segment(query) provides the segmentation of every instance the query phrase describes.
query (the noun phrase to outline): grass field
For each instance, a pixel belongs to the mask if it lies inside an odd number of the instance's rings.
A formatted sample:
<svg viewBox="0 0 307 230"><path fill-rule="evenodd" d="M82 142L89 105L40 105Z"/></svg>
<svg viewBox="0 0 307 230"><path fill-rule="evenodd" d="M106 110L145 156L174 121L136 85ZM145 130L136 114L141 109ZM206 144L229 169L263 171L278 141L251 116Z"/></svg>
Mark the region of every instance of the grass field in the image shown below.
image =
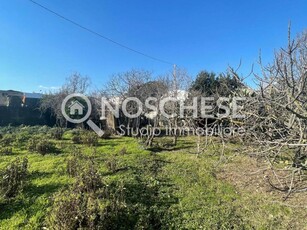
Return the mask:
<svg viewBox="0 0 307 230"><path fill-rule="evenodd" d="M47 220L54 207L54 196L60 192L67 190L76 182L76 178L67 173L67 162L77 153L82 154L81 165L89 160L97 167L105 187L114 188L114 193L120 190L124 201L125 219L130 225L125 229L306 229L307 209L294 207L280 202L275 202L276 194L255 191L251 185L245 187L238 181L233 168L248 168L247 164L252 164L248 157L238 154L238 146L234 144L229 144L225 156L236 154L234 158L230 158L222 164L216 164L221 161L218 153L219 143L209 148L201 156L193 153L196 143L193 137L180 138L177 146L173 148L162 148L144 149L137 139L126 137L112 137L108 139L99 139L95 147L84 144L73 144L73 130L66 130L61 140L56 139L49 135L51 129L44 127L24 127L19 129L9 128L2 128L2 148L8 147L12 148L12 153L0 156L0 170L4 170L8 164L17 158L27 157L29 162L29 172L27 182L23 189L16 197L9 199L0 198L0 229L41 229L45 227L49 229L57 229L49 225ZM45 136L54 144L54 148L46 154L41 154L34 151L29 151L27 146L31 138L41 138ZM167 142L167 138L158 138L156 142ZM3 140L12 140L4 144Z"/></svg>

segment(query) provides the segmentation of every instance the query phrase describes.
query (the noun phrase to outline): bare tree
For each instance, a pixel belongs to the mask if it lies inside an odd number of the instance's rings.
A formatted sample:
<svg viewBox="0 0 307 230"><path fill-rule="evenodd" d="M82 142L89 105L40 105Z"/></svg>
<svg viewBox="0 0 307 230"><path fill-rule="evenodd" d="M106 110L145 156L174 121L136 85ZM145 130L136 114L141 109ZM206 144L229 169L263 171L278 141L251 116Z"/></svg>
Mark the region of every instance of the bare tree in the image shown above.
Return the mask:
<svg viewBox="0 0 307 230"><path fill-rule="evenodd" d="M171 132L170 133L173 137L173 145L176 146L180 130L180 124L184 123L185 118L180 117L180 104L186 100L188 95L188 91L190 87L191 82L191 78L185 69L179 68L178 69L175 65L172 74L168 74L162 79L168 87L168 91L165 97L170 97L176 99L173 101L171 101L165 104L165 111L168 115L172 115L167 119L168 128Z"/></svg>
<svg viewBox="0 0 307 230"><path fill-rule="evenodd" d="M122 73L119 73L112 76L110 81L106 85L100 92L101 95L108 98L111 103L116 104L120 104L126 99L130 97L135 97L139 99L144 97L144 92L147 91L142 88L144 84L150 81L152 77L150 72L143 70L133 70ZM141 121L141 117L131 119L126 117L121 114L122 116L119 118L122 124L124 124L128 127L140 127ZM134 114L140 109L136 102L131 101L126 106L128 114Z"/></svg>
<svg viewBox="0 0 307 230"><path fill-rule="evenodd" d="M253 143L257 143L258 154L266 158L269 165L269 169L273 171L267 178L269 183L278 190L287 192L287 198L291 192L307 191L306 177L307 161L306 146L307 142L306 138L307 130L307 34L306 30L295 39L291 38L290 28L288 35L288 45L275 53L274 61L269 65L264 67L260 59L260 64L262 71L262 76L255 75L259 85L259 89L256 95L248 98L244 108L244 112L246 116L245 124L248 128L247 136ZM275 165L276 161L285 158L290 160L285 169L276 169Z"/></svg>
<svg viewBox="0 0 307 230"><path fill-rule="evenodd" d="M138 98L143 105L145 105L146 100L151 97L153 97L157 100L150 101L150 104L158 108L161 100L168 97L173 97L177 98L182 92L187 92L189 85L188 76L186 72L180 69L175 73L157 77L153 77L151 73L143 70L134 70L127 72L114 75L111 80L101 92L102 94L107 96L111 101L115 99L120 103L129 97L133 97ZM124 117L120 118L121 124L126 124L130 127L139 128L145 125L149 125L150 130L153 130L159 126L161 120L163 120L172 128L174 128L174 143L176 144L178 134L175 130L176 130L179 117L172 117L168 119L162 116L160 109L153 111L144 106L143 106L142 115L133 119L126 118ZM179 114L179 102L165 104L165 112L169 114L175 113ZM143 136L145 145L149 147L153 145L154 133L151 132L147 135ZM131 102L127 104L127 112L134 115L139 109L136 103ZM143 118L149 119L146 124L142 123Z"/></svg>
<svg viewBox="0 0 307 230"><path fill-rule="evenodd" d="M49 93L44 96L41 102L40 109L43 113L49 110L54 117L55 117L57 125L60 126L67 126L67 123L62 114L61 107L61 105L66 96L70 94L76 93L80 93L84 94L88 92L87 91L90 85L90 81L88 77L84 77L77 73L76 73L71 76L67 78L65 83L58 91Z"/></svg>

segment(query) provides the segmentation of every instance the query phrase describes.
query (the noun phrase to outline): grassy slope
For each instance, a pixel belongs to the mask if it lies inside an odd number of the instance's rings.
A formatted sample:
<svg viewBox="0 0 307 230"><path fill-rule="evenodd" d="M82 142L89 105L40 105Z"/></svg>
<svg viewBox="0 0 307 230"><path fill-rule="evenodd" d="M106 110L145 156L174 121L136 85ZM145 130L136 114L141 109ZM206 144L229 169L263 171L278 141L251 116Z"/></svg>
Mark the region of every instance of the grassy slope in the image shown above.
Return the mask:
<svg viewBox="0 0 307 230"><path fill-rule="evenodd" d="M242 191L238 192L233 185L224 181L217 179L215 165L218 158L215 154L205 154L198 157L194 154L188 153L194 145L194 139L179 140L179 145L177 149L156 151L159 158L163 163L160 167L155 178L149 174L144 175L142 179L147 180L156 185L160 183L161 187L159 196L163 197L165 202L170 202L170 207L168 215L168 228L181 229L228 229L232 227L239 229L284 229L291 228L291 223L295 218L296 213L292 208L269 203L266 197L259 196ZM27 156L29 160L30 182L21 194L16 199L9 202L0 201L0 229L41 229L53 193L64 188L74 180L66 175L66 159L74 149L69 131L63 141L55 141L62 153L42 155L28 152L21 146L15 147L13 156L0 156L0 169L4 168L7 163L17 157ZM136 139L123 137L106 140L100 140L99 146L95 149L81 145L76 146L85 154L94 156L107 183L114 181L123 181L127 184L132 181L132 172L129 168L142 167L143 162L146 168L149 161L154 161L151 153L140 146ZM128 168L113 174L109 174L104 162L111 159L115 160L118 168ZM304 220L297 223L295 228L304 229ZM124 155L117 154L124 147L128 153Z"/></svg>

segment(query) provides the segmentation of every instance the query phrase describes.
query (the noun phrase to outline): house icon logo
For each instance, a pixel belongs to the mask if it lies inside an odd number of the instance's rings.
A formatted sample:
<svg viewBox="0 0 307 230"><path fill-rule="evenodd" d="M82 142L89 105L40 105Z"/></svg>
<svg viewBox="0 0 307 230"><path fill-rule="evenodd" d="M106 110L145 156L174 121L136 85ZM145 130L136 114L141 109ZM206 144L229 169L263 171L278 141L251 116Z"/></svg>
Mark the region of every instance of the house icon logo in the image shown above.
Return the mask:
<svg viewBox="0 0 307 230"><path fill-rule="evenodd" d="M74 100L68 108L69 108L69 111L70 115L83 115L84 113L85 106L82 105L79 101L75 100L75 102Z"/></svg>
<svg viewBox="0 0 307 230"><path fill-rule="evenodd" d="M90 118L92 110L91 102L90 102L89 98L82 94L76 93L67 96L63 101L61 106L61 110L62 114L66 120L70 122L75 124L79 124L84 122Z"/></svg>
<svg viewBox="0 0 307 230"><path fill-rule="evenodd" d="M67 96L65 98L62 103L61 108L62 115L63 115L66 120L70 122L75 124L79 124L85 122L86 120L86 124L100 137L104 135L104 131L93 122L90 118L92 111L92 107L91 102L88 97L82 94L78 93L74 93ZM85 103L83 104L75 98L80 98L78 99ZM84 116L81 118L76 118L76 115L80 116ZM71 102L69 106L68 105L71 100ZM85 113L86 110L86 115Z"/></svg>

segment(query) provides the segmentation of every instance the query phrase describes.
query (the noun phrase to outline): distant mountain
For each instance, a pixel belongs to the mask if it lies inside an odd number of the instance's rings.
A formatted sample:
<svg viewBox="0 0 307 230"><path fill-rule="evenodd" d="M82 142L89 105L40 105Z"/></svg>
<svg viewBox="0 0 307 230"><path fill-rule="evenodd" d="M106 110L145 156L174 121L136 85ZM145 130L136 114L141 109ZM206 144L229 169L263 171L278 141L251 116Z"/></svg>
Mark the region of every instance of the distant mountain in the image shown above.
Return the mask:
<svg viewBox="0 0 307 230"><path fill-rule="evenodd" d="M32 98L39 99L43 97L43 94L39 93L30 93L18 91L12 90L0 90L0 96L24 96L24 94L26 98Z"/></svg>

